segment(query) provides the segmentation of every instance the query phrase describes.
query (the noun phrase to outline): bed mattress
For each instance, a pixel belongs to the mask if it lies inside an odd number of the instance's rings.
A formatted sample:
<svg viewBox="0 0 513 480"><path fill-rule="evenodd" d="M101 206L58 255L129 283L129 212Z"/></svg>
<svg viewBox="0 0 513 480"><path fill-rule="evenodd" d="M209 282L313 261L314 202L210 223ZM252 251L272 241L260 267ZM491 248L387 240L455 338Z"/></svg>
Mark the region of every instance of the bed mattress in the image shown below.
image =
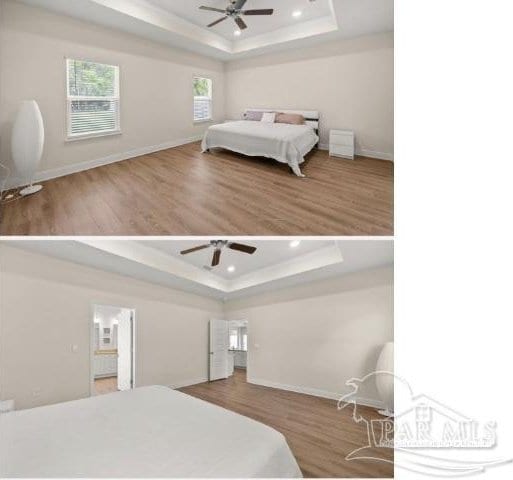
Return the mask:
<svg viewBox="0 0 513 480"><path fill-rule="evenodd" d="M205 151L211 148L223 148L250 156L262 156L286 163L298 174L300 164L304 162L304 157L317 143L319 139L312 127L308 125L295 125L242 120L230 122L209 127L202 142L202 150Z"/></svg>
<svg viewBox="0 0 513 480"><path fill-rule="evenodd" d="M198 477L301 477L301 473L283 435L271 428L243 416L166 387L152 386L0 415L0 477Z"/></svg>

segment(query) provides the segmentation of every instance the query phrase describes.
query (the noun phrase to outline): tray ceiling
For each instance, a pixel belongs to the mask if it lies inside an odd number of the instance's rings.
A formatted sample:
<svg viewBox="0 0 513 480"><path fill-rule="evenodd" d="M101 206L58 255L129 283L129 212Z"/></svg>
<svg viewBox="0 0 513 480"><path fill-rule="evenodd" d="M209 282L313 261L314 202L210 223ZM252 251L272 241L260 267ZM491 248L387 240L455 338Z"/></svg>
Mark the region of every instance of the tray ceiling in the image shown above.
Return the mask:
<svg viewBox="0 0 513 480"><path fill-rule="evenodd" d="M171 46L181 48L225 61L292 48L301 48L324 41L340 38L350 38L370 34L393 31L394 0L248 0L247 9L274 8L275 12L272 16L246 16L247 29L239 36L234 36L235 24L230 18L210 29L205 26L218 18L220 14L199 10L200 5L224 8L229 0L16 0L21 2L129 33ZM302 15L296 18L291 14L295 11L301 11Z"/></svg>
<svg viewBox="0 0 513 480"><path fill-rule="evenodd" d="M243 17L249 28L244 30L239 40L261 34L273 32L282 28L325 17L330 17L333 13L330 0L317 0L313 2L306 0L248 0L243 9L256 9L273 8L275 13L271 16L248 16ZM151 4L177 15L203 28L210 23L220 18L222 14L198 9L201 5L223 9L229 4L229 0L145 0ZM209 29L209 30L230 40L234 40L234 31L238 29L233 21L227 20ZM296 11L303 13L298 17L291 16Z"/></svg>
<svg viewBox="0 0 513 480"><path fill-rule="evenodd" d="M280 241L256 240L248 239L240 242L254 247L258 249L253 255L242 253L226 248L222 250L221 260L219 266L210 268L213 252L212 247L182 256L179 252L209 242L200 239L194 240L178 240L170 241L166 240L142 241L138 243L154 249L182 260L201 269L206 269L214 274L226 279L234 279L269 266L274 265L300 257L306 254L335 244L331 241L306 240L301 242L297 246L291 247L289 241ZM228 267L234 267L233 272L228 271Z"/></svg>
<svg viewBox="0 0 513 480"><path fill-rule="evenodd" d="M203 240L177 240L139 241L127 240L85 239L81 241L61 240L5 240L4 244L58 258L101 270L225 301L351 273L393 264L393 240L302 240L300 245L294 249L290 247L290 240L259 240L233 239L231 240L256 246L258 251L252 255L223 252L220 266L212 271L205 270L202 265L208 256L180 256L179 250L197 245ZM226 268L230 265L236 266L235 272L228 274Z"/></svg>

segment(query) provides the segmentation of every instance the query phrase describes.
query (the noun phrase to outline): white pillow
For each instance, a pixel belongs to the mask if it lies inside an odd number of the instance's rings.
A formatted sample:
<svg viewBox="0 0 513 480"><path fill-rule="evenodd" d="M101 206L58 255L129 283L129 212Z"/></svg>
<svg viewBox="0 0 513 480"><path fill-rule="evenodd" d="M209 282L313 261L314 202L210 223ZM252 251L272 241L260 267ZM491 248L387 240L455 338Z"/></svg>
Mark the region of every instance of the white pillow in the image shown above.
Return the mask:
<svg viewBox="0 0 513 480"><path fill-rule="evenodd" d="M277 112L265 112L262 117L261 122L268 123L275 123L276 113Z"/></svg>

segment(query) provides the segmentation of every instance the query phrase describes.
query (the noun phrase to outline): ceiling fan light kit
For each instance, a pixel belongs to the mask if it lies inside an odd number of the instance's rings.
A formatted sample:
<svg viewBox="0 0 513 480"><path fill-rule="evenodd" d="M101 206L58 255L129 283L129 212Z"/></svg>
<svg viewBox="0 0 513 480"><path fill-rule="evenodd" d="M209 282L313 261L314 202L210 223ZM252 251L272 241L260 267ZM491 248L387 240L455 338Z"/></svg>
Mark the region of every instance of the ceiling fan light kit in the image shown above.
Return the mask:
<svg viewBox="0 0 513 480"><path fill-rule="evenodd" d="M257 249L255 247L226 240L211 240L210 243L197 246L180 252L181 255L184 255L208 248L215 248L213 255L211 265L213 267L219 265L220 261L221 253L224 248L227 248L244 253L253 254Z"/></svg>
<svg viewBox="0 0 513 480"><path fill-rule="evenodd" d="M199 6L201 10L211 11L224 14L224 16L208 25L209 28L214 26L229 18L232 18L240 30L245 30L247 26L241 16L248 16L271 15L274 13L274 9L263 9L243 10L244 5L246 4L247 0L231 0L230 3L225 10L206 6Z"/></svg>

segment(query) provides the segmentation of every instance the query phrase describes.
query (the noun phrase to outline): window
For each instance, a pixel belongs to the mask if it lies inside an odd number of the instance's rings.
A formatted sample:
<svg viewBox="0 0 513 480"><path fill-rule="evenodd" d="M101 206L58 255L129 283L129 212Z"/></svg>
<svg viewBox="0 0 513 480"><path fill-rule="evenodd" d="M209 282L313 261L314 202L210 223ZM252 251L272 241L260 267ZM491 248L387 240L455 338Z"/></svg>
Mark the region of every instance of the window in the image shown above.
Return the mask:
<svg viewBox="0 0 513 480"><path fill-rule="evenodd" d="M194 103L194 122L208 121L212 119L212 80L207 78L195 77L193 81Z"/></svg>
<svg viewBox="0 0 513 480"><path fill-rule="evenodd" d="M77 60L67 59L66 63L67 69L67 135L69 139L84 137L91 137L120 132L119 97L119 67L115 66Z"/></svg>
<svg viewBox="0 0 513 480"><path fill-rule="evenodd" d="M229 349L234 350L238 349L238 329L236 328L231 328L229 331Z"/></svg>
<svg viewBox="0 0 513 480"><path fill-rule="evenodd" d="M229 330L229 349L234 350L238 350L247 351L247 327L231 327Z"/></svg>

